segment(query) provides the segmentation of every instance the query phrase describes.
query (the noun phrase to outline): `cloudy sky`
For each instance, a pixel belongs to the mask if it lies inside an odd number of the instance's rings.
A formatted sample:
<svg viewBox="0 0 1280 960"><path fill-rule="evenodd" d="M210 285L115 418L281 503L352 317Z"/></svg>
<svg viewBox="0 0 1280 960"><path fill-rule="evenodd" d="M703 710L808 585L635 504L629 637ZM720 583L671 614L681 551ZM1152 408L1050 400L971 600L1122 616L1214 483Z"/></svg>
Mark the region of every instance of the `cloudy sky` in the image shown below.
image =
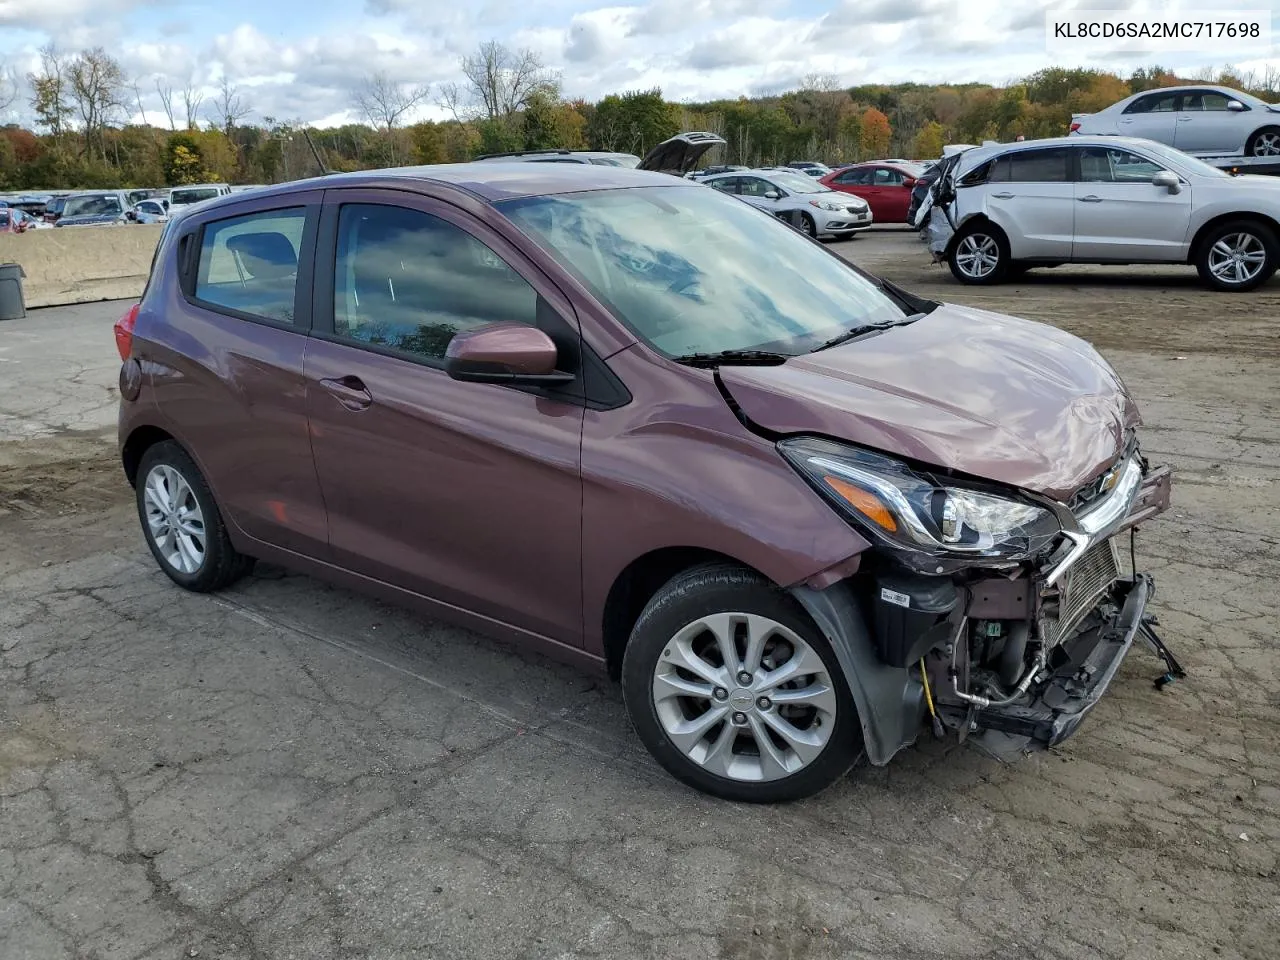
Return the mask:
<svg viewBox="0 0 1280 960"><path fill-rule="evenodd" d="M159 114L155 77L179 88L189 80L212 89L224 74L241 87L256 120L268 115L331 126L352 119L350 90L362 74L381 69L408 83L433 85L458 79L458 58L488 38L536 50L549 66L562 72L565 95L595 98L611 92L660 86L668 98L685 101L785 90L809 73L834 74L842 83L976 81L1003 84L1049 64L1101 66L1121 71L1151 61L1186 70L1229 65L1258 72L1280 63L1209 44L1206 50L1156 56L1114 55L1102 58L1052 54L1045 48L1045 10L1124 8L1142 15L1226 6L1222 1L1190 3L1143 0L669 0L636 0L605 6L597 0L215 0L0 0L0 61L21 75L34 66L37 48L51 40L66 51L99 44L118 58L130 76L140 78L144 109ZM1233 8L1277 11L1280 0L1226 0ZM30 119L21 108L12 119ZM441 114L433 105L424 115Z"/></svg>

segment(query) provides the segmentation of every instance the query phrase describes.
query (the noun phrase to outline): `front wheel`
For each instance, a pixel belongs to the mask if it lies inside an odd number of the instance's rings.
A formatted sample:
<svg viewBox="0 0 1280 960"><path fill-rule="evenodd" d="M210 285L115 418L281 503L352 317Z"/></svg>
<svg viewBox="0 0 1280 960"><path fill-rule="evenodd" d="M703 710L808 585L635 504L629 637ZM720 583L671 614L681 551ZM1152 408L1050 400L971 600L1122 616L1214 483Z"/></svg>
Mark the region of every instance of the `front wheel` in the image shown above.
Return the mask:
<svg viewBox="0 0 1280 960"><path fill-rule="evenodd" d="M725 799L749 802L777 802L805 798L829 786L852 766L862 749L860 726L849 689L831 647L793 598L747 570L723 564L708 564L674 577L649 603L636 624L623 659L623 692L628 712L641 740L667 772L697 789Z"/></svg>
<svg viewBox="0 0 1280 960"><path fill-rule="evenodd" d="M978 224L964 229L953 244L948 259L949 266L956 279L965 284L982 285L1000 283L1009 271L1010 257L1007 243L1002 233L986 224Z"/></svg>
<svg viewBox="0 0 1280 960"><path fill-rule="evenodd" d="M1254 221L1235 221L1219 225L1206 235L1200 245L1197 260L1197 269L1203 282L1214 289L1230 292L1239 292L1254 289L1268 279L1275 271L1280 260L1276 237L1268 228Z"/></svg>
<svg viewBox="0 0 1280 960"><path fill-rule="evenodd" d="M1246 154L1251 156L1266 157L1273 157L1280 156L1280 127L1263 127L1251 135L1246 145Z"/></svg>
<svg viewBox="0 0 1280 960"><path fill-rule="evenodd" d="M801 213L802 224L801 228L811 239L818 239L818 232L815 221L808 213Z"/></svg>

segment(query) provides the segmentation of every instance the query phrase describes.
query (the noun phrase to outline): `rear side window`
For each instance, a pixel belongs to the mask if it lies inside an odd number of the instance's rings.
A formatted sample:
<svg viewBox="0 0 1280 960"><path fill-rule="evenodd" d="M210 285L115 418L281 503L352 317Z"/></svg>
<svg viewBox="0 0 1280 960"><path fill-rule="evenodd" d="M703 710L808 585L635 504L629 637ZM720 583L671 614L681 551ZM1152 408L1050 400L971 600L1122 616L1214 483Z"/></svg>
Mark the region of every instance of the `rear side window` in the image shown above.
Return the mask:
<svg viewBox="0 0 1280 960"><path fill-rule="evenodd" d="M537 323L537 294L528 282L486 245L456 225L424 212L394 206L350 204L341 206L335 269L334 334L343 338L410 354L437 364L442 363L448 342L459 332L495 322Z"/></svg>
<svg viewBox="0 0 1280 960"><path fill-rule="evenodd" d="M1134 114L1158 112L1168 112L1176 110L1180 94L1154 94L1138 98L1122 111L1126 114Z"/></svg>
<svg viewBox="0 0 1280 960"><path fill-rule="evenodd" d="M1070 182L1069 152L1065 147L1039 150L1021 151L1000 157L993 161L988 176L988 182Z"/></svg>
<svg viewBox="0 0 1280 960"><path fill-rule="evenodd" d="M289 324L295 322L295 298L299 255L306 219L306 208L297 207L214 221L203 225L200 246L200 254L194 287L195 298L208 305L251 317Z"/></svg>
<svg viewBox="0 0 1280 960"><path fill-rule="evenodd" d="M860 169L850 170L839 175L835 180L836 183L848 185L849 184L868 184L871 171L865 168Z"/></svg>

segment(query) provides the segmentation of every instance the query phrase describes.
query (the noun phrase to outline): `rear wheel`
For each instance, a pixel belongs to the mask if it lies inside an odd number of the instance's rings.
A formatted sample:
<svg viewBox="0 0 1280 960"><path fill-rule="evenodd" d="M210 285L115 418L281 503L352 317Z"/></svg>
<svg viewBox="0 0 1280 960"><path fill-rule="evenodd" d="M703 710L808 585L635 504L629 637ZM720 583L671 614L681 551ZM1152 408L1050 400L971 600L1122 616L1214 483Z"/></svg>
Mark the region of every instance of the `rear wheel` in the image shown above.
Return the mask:
<svg viewBox="0 0 1280 960"><path fill-rule="evenodd" d="M661 765L686 784L724 799L751 802L774 802L806 798L830 785L850 768L862 750L860 727L850 692L831 647L793 598L747 570L724 564L708 564L680 574L659 591L640 616L624 654L622 674L624 700L638 735Z"/></svg>
<svg viewBox="0 0 1280 960"><path fill-rule="evenodd" d="M1252 156L1280 156L1280 127L1271 126L1262 128L1251 135L1246 145L1246 154Z"/></svg>
<svg viewBox="0 0 1280 960"><path fill-rule="evenodd" d="M253 566L253 559L240 554L233 547L212 494L194 461L178 443L166 440L147 449L140 461L136 484L137 507L146 541L159 566L174 582L189 590L207 592L225 587L247 573Z"/></svg>
<svg viewBox="0 0 1280 960"><path fill-rule="evenodd" d="M1010 264L1010 257L1007 241L1002 232L988 223L979 223L964 228L952 245L948 260L953 276L962 283L980 285L1000 283L1006 277Z"/></svg>
<svg viewBox="0 0 1280 960"><path fill-rule="evenodd" d="M1239 292L1254 289L1268 279L1277 269L1279 248L1273 232L1262 224L1252 221L1232 221L1218 226L1205 236L1199 246L1196 264L1202 281L1214 289L1231 292Z"/></svg>

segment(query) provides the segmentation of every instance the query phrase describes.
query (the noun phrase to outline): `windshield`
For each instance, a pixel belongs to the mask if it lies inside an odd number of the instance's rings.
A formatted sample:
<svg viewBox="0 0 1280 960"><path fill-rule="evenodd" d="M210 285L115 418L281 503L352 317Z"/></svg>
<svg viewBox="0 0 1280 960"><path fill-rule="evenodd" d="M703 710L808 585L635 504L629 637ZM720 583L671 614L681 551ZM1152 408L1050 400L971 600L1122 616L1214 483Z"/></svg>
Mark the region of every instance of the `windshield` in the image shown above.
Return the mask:
<svg viewBox="0 0 1280 960"><path fill-rule="evenodd" d="M1217 178L1230 177L1229 173L1183 152L1156 142L1149 141L1142 144L1144 149L1167 161L1180 166L1195 174Z"/></svg>
<svg viewBox="0 0 1280 960"><path fill-rule="evenodd" d="M770 172L767 176L770 181L781 187L790 193L803 194L827 192L831 189L805 174L785 172Z"/></svg>
<svg viewBox="0 0 1280 960"><path fill-rule="evenodd" d="M594 157L589 159L592 164L619 167L633 168L637 167L640 162L640 158L636 156L632 155L619 154L614 156L604 157Z"/></svg>
<svg viewBox="0 0 1280 960"><path fill-rule="evenodd" d="M170 205L180 205L191 204L215 198L220 195L217 188L172 190L170 196Z"/></svg>
<svg viewBox="0 0 1280 960"><path fill-rule="evenodd" d="M549 252L640 338L668 356L761 348L796 356L855 326L901 320L904 313L878 288L839 259L771 215L704 186L635 188L517 199L496 204L505 215Z"/></svg>
<svg viewBox="0 0 1280 960"><path fill-rule="evenodd" d="M117 215L123 212L118 196L102 196L73 197L68 199L62 212L63 217L90 216L102 216Z"/></svg>
<svg viewBox="0 0 1280 960"><path fill-rule="evenodd" d="M46 205L46 212L58 214L62 212L66 202L66 198L55 198Z"/></svg>

